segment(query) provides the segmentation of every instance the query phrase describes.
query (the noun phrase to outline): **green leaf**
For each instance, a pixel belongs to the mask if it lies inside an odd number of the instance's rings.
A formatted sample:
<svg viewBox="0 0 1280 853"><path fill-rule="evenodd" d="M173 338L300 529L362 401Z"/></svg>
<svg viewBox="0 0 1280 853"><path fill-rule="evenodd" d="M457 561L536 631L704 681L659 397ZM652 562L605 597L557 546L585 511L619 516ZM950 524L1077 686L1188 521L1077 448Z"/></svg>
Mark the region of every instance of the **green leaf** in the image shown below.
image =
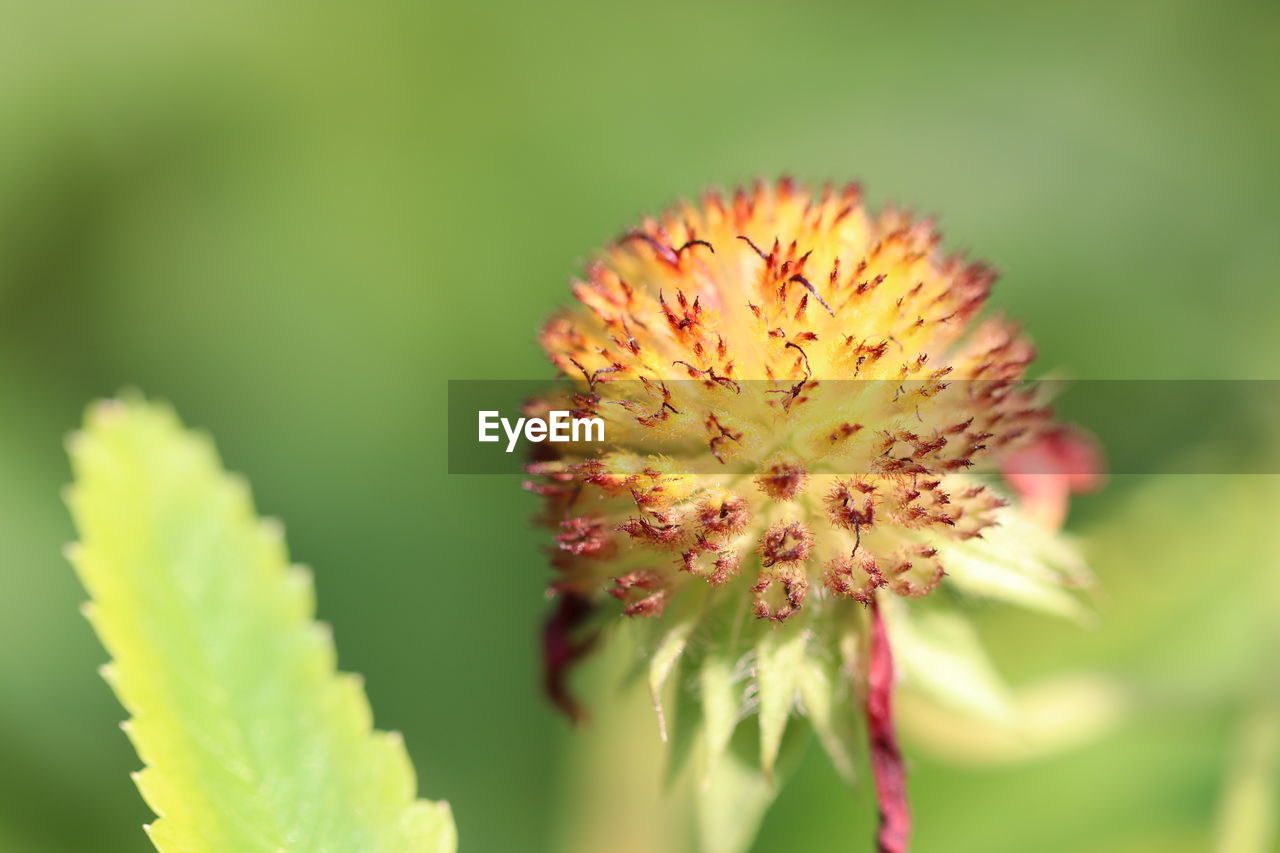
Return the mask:
<svg viewBox="0 0 1280 853"><path fill-rule="evenodd" d="M92 600L85 611L114 662L104 668L107 679L132 718L125 727L146 768L135 777L144 799L160 818L146 829L156 847L166 853L382 853L408 851L451 852L457 844L447 804L415 800L415 776L399 734L373 732L369 706L359 678L335 673L335 652L329 630L313 622L314 596L309 573L289 566L280 525L258 521L245 482L224 474L210 441L184 430L169 409L134 399L92 407L85 429L69 441L76 482L67 496L81 539L70 556Z"/></svg>

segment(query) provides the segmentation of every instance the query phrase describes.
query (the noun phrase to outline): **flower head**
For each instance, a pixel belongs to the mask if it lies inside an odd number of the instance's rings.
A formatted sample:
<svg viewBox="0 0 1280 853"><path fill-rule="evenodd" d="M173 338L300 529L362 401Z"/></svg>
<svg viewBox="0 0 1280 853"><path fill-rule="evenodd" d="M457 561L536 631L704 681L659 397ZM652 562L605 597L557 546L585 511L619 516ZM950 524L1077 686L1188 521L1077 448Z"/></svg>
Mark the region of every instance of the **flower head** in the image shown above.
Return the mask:
<svg viewBox="0 0 1280 853"><path fill-rule="evenodd" d="M762 763L770 768L788 715L799 709L820 725L822 699L803 674L825 672L826 691L849 696L866 687L871 619L864 604L928 596L954 572L983 558L1035 564L1044 548L990 535L1018 517L1007 496L985 475L1055 428L1050 410L1023 374L1034 353L1028 341L1002 319L977 320L996 276L989 266L942 253L935 228L897 211L868 213L855 186L813 193L784 180L726 197L713 193L641 224L603 252L572 289L578 304L549 321L539 338L551 361L578 386L531 403L533 409L570 402L576 412L605 419L606 447L574 446L529 466L545 502L543 520L555 530L553 593L562 601L548 629L549 686L564 708L575 708L563 687L564 667L587 645L570 637L595 614L652 624L655 695L681 659L708 715L707 661L727 664L735 714L760 713Z"/></svg>

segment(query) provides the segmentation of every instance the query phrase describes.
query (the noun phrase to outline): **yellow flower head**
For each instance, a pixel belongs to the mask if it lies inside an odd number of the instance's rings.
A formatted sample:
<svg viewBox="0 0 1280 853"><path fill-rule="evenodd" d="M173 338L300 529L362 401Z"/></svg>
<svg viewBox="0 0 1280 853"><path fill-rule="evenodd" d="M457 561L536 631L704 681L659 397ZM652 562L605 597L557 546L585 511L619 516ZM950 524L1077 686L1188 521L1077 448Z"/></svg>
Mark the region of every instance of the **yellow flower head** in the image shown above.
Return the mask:
<svg viewBox="0 0 1280 853"><path fill-rule="evenodd" d="M1008 500L984 475L1055 429L1050 412L1023 376L1034 349L1002 319L976 321L996 277L990 267L941 252L935 228L897 211L869 213L856 185L817 194L784 181L725 196L713 193L641 224L603 252L572 289L577 303L547 323L539 340L553 363L578 387L531 403L531 411L564 407L566 393L576 414L604 419L606 446L562 445L529 467L545 500L543 519L556 530L553 591L561 600L546 635L549 687L566 710L574 708L563 687L563 668L585 649L582 626L610 614L654 623L655 692L683 653L694 672L708 657L723 656L736 674L732 693L737 712L765 712L772 699L767 656L794 639L797 668L836 662L857 682L866 668L855 649L869 631L865 605L891 597L924 597L958 571L975 592L973 565L993 558L1032 566L1025 574L1060 579L1042 560L1045 536L990 537L995 528L1026 529ZM790 682L777 701L784 720L797 707L812 716L814 699L796 703L800 682ZM779 736L762 730L762 760L769 764ZM1009 553L1010 542L1033 542L1023 553Z"/></svg>

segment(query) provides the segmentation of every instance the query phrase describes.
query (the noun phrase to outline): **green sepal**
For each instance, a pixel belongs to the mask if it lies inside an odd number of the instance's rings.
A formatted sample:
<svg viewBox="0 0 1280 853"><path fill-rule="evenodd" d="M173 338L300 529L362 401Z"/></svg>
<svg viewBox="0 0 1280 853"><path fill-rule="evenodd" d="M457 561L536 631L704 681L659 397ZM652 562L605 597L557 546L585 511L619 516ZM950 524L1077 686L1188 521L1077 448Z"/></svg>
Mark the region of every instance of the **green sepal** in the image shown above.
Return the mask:
<svg viewBox="0 0 1280 853"><path fill-rule="evenodd" d="M996 671L971 624L964 616L954 610L928 606L921 602L908 603L888 599L882 605L897 667L905 684L926 694L952 709L996 721L1009 720L1013 712L1009 689Z"/></svg>
<svg viewBox="0 0 1280 853"><path fill-rule="evenodd" d="M766 627L756 644L756 673L760 747L760 766L766 777L772 775L785 730L797 698L801 670L810 634L794 622Z"/></svg>

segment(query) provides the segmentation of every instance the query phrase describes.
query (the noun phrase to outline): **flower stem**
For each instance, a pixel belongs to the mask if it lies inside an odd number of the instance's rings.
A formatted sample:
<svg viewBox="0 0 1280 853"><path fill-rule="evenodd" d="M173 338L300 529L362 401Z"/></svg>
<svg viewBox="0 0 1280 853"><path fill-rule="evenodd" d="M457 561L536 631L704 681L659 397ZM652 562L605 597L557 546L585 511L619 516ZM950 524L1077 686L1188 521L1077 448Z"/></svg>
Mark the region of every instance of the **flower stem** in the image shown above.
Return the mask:
<svg viewBox="0 0 1280 853"><path fill-rule="evenodd" d="M871 765L879 813L877 848L880 853L904 853L908 850L911 822L906 786L906 773L897 739L892 709L894 670L892 653L877 599L873 597L870 605L871 615L868 658L868 684L865 707L868 729Z"/></svg>

